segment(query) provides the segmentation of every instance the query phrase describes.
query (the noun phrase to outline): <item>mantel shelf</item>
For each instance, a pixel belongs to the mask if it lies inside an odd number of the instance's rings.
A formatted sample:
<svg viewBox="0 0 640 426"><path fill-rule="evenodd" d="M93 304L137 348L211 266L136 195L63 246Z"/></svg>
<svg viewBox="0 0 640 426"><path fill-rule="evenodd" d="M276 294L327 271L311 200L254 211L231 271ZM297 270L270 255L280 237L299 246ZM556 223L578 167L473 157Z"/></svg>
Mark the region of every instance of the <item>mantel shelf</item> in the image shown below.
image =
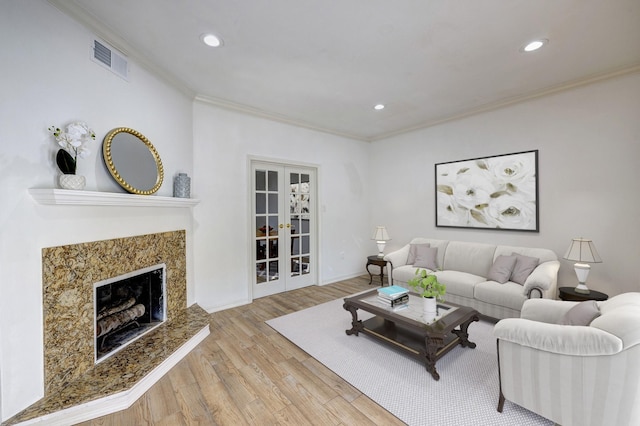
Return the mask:
<svg viewBox="0 0 640 426"><path fill-rule="evenodd" d="M58 189L46 189L32 188L28 190L33 199L41 204L50 205L75 205L98 206L159 207L172 207L185 208L192 207L198 204L201 200L190 198L181 198L150 195L139 195L124 193L116 193L93 191L85 191Z"/></svg>

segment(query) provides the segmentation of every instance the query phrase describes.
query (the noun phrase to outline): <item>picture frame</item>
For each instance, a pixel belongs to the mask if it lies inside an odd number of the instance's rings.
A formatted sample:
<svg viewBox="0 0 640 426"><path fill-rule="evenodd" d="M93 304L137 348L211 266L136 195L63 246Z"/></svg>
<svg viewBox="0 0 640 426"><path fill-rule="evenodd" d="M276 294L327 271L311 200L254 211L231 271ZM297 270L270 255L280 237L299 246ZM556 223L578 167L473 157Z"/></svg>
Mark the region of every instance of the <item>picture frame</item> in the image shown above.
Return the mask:
<svg viewBox="0 0 640 426"><path fill-rule="evenodd" d="M436 227L488 229L518 231L539 232L538 171L538 150L490 156L435 164L435 187Z"/></svg>

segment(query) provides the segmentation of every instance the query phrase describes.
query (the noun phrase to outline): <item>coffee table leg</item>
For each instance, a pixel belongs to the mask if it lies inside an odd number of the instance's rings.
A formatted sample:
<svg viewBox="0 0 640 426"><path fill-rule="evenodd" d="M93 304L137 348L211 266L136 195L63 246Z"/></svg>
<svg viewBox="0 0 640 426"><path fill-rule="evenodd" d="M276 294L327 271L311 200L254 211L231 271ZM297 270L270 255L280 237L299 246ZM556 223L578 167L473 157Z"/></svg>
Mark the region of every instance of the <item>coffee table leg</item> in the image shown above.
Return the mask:
<svg viewBox="0 0 640 426"><path fill-rule="evenodd" d="M479 317L476 315L471 318L467 321L461 324L459 330L452 330L452 332L458 336L460 340L460 345L464 347L475 348L476 344L468 340L468 330L467 332L469 326L472 322L479 321Z"/></svg>
<svg viewBox="0 0 640 426"><path fill-rule="evenodd" d="M425 365L427 370L432 376L435 380L439 380L440 377L436 370L435 366L436 362L436 355L438 351L443 345L443 339L427 337L425 339L426 352L425 355Z"/></svg>
<svg viewBox="0 0 640 426"><path fill-rule="evenodd" d="M358 319L357 307L355 307L345 302L343 305L343 308L351 313L352 317L352 328L345 331L347 335L354 335L358 336L358 333L364 329L362 321Z"/></svg>

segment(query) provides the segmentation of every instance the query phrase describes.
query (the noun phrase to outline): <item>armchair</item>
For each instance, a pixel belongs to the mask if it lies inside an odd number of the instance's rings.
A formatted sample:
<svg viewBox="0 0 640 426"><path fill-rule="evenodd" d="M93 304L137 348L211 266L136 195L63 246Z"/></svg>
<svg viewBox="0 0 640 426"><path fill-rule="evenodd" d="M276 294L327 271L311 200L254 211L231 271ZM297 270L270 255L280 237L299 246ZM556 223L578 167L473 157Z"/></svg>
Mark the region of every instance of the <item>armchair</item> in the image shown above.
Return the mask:
<svg viewBox="0 0 640 426"><path fill-rule="evenodd" d="M586 325L562 325L568 319L567 312L580 303L545 299L531 299L524 302L520 318L503 319L496 324L493 335L497 338L500 390L498 411L502 412L506 399L564 426L640 425L640 293L626 293L601 302L590 302L599 308L600 315L592 320L588 317Z"/></svg>

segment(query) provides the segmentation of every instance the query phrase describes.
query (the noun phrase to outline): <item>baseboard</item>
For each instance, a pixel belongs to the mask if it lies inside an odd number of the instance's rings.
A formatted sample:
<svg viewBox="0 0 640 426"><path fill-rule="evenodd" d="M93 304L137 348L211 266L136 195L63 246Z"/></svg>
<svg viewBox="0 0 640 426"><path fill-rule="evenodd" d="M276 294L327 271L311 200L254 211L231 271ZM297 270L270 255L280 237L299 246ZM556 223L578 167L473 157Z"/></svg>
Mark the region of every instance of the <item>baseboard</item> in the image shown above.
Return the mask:
<svg viewBox="0 0 640 426"><path fill-rule="evenodd" d="M17 425L24 425L43 424L57 426L66 426L90 420L128 408L135 402L158 381L183 358L211 333L208 324L141 380L128 390L89 402L20 423Z"/></svg>

